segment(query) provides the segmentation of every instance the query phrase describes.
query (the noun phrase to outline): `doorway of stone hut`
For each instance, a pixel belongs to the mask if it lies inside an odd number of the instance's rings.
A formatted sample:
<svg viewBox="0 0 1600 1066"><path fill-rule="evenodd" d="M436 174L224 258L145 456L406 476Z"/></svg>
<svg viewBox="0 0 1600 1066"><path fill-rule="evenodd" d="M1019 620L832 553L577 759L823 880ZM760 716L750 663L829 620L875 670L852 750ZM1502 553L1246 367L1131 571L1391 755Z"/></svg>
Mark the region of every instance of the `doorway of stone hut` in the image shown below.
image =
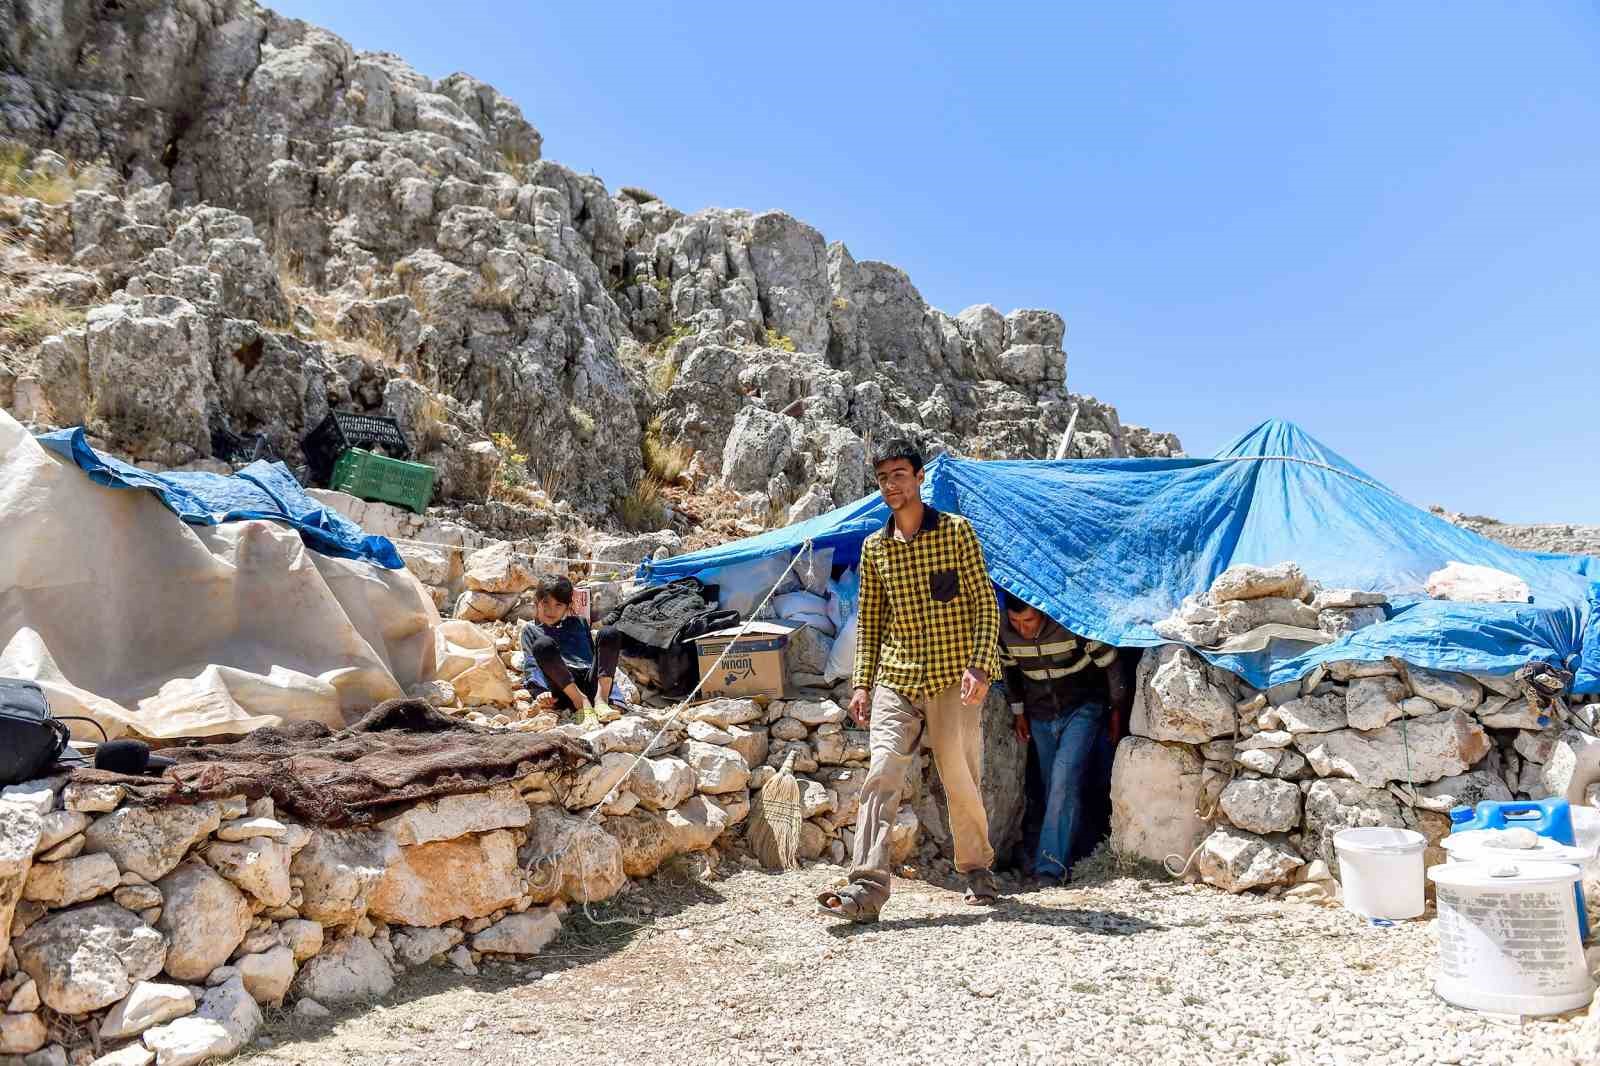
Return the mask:
<svg viewBox="0 0 1600 1066"><path fill-rule="evenodd" d="M1115 737L1127 736L1131 708L1124 706L1107 715L1106 727L1096 733L1083 776L1075 785L1080 797L1079 816L1070 855L1069 868L1089 857L1110 836L1112 770L1116 745L1110 720L1112 713L1121 716ZM1020 834L1007 854L998 857L1002 866L1032 876L1046 804L1044 782L1035 745L1025 745L1022 791L1023 801ZM1108 671L1119 671L1129 694L1133 692L1135 668L1140 652L1136 649L1122 649L1116 660L1104 668L1094 667L1100 686L1107 689Z"/></svg>

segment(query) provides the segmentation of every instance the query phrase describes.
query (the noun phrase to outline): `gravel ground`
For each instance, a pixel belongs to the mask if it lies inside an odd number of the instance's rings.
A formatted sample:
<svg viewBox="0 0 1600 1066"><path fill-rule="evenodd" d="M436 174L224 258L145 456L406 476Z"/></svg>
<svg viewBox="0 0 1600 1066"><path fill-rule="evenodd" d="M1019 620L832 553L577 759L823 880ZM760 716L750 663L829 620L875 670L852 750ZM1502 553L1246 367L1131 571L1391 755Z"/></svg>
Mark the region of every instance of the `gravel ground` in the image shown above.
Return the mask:
<svg viewBox="0 0 1600 1066"><path fill-rule="evenodd" d="M350 1011L312 1030L281 1016L240 1063L279 1066L476 1066L481 1063L869 1063L888 1055L898 1062L1087 1063L1600 1063L1600 1017L1523 1021L1454 1009L1430 993L1435 939L1431 920L1375 929L1339 909L1272 901L1108 871L1078 887L1011 893L992 912L967 907L952 890L903 881L878 927L844 927L814 914L811 896L843 871L821 866L780 876L739 869L708 873L682 864L594 912L618 924L596 926L574 911L562 939L531 963L489 964L473 979L438 966L411 974L382 1006Z"/></svg>

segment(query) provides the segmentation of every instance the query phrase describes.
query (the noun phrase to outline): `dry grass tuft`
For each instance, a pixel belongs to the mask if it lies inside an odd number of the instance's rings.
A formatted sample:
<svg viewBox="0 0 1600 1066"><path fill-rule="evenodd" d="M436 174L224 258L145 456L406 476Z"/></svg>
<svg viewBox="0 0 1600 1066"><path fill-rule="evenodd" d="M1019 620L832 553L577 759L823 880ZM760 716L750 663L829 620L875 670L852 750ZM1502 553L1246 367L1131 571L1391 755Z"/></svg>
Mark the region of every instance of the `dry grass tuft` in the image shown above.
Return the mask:
<svg viewBox="0 0 1600 1066"><path fill-rule="evenodd" d="M83 324L86 312L84 308L61 305L36 296L13 303L0 303L0 345L18 349L32 348L48 337Z"/></svg>

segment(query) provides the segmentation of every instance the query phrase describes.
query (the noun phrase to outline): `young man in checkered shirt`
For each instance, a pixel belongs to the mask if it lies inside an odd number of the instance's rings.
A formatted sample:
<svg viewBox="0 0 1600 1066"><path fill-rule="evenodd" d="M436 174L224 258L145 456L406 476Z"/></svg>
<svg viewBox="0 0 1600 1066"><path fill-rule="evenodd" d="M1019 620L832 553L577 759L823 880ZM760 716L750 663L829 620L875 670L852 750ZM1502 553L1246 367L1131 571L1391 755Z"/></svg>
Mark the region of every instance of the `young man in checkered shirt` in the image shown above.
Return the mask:
<svg viewBox="0 0 1600 1066"><path fill-rule="evenodd" d="M819 894L818 902L826 913L858 922L875 921L890 892L889 840L906 778L922 741L931 746L946 796L958 870L968 875L967 902L993 904L997 890L990 868L994 859L981 792L982 706L992 680L999 674L999 610L977 535L965 519L922 504L923 459L910 441L890 441L874 455L876 481L892 514L884 527L868 536L862 547L857 645L850 713L859 726L870 725L871 763L862 791L849 885Z"/></svg>

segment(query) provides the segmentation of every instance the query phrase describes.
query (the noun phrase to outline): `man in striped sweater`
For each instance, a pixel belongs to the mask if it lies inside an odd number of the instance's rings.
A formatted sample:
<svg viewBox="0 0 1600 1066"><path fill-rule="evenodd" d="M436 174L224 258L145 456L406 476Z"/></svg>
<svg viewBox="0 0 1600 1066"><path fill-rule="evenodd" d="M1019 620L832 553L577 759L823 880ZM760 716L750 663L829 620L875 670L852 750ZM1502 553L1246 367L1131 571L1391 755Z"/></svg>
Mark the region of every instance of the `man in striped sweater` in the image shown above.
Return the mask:
<svg viewBox="0 0 1600 1066"><path fill-rule="evenodd" d="M1005 686L1019 740L1033 743L1044 784L1045 808L1033 873L1047 884L1069 880L1075 839L1084 814L1084 788L1100 733L1110 728L1113 744L1120 734L1120 717L1128 707L1129 688L1117 661L1117 648L1076 635L1034 607L1007 592L999 639Z"/></svg>

